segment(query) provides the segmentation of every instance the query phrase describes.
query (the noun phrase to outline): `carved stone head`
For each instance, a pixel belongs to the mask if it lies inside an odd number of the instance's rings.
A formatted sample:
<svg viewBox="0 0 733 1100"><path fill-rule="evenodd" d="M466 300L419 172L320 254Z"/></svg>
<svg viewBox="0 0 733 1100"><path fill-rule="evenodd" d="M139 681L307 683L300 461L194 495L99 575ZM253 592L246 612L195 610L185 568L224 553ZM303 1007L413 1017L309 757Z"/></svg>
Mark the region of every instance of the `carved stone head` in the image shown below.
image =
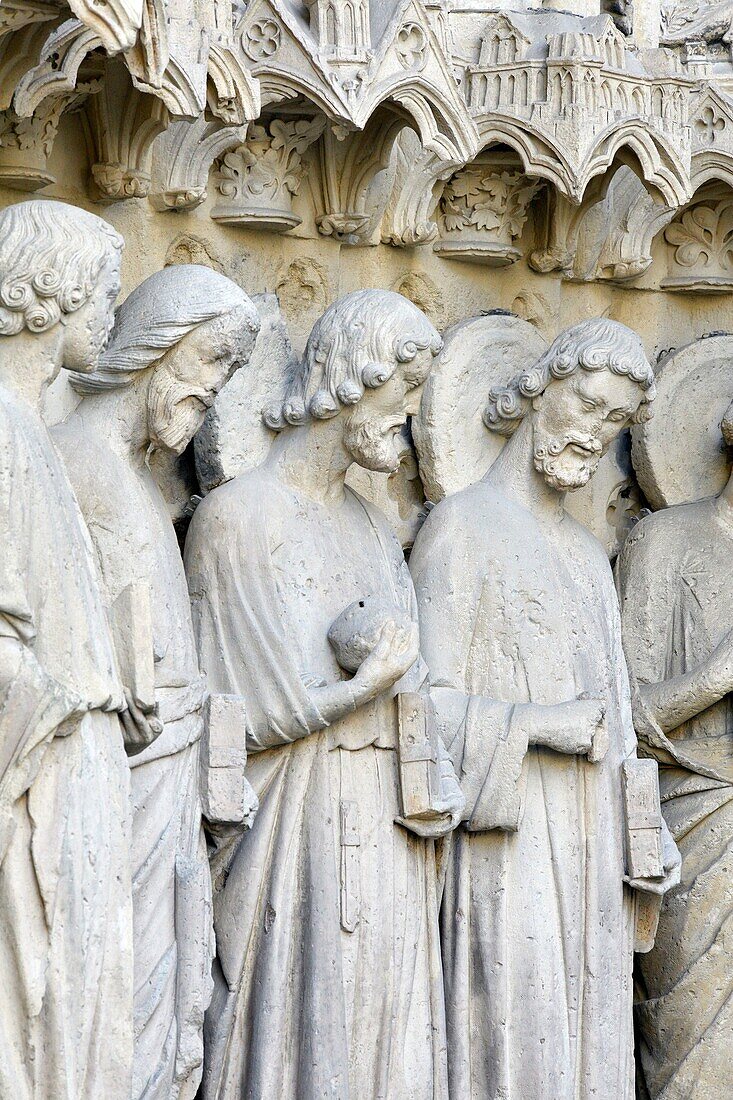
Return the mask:
<svg viewBox="0 0 733 1100"><path fill-rule="evenodd" d="M70 369L82 372L93 370L109 338L113 315L113 303L120 290L120 261L124 240L110 225L97 216L75 207L55 201L31 200L8 207L0 213L0 335L11 336L26 332L43 335L63 326L63 363Z"/></svg>
<svg viewBox="0 0 733 1100"><path fill-rule="evenodd" d="M274 430L342 417L345 444L355 461L367 469L388 472L398 469L400 459L397 436L407 417L406 398L408 391L423 383L442 344L440 334L416 306L398 293L380 290L362 290L341 297L327 309L312 330L303 356L287 386L284 400L266 410L264 420Z"/></svg>
<svg viewBox="0 0 733 1100"><path fill-rule="evenodd" d="M144 385L147 395L143 406L150 442L157 448L180 454L196 433L216 395L239 366L248 361L259 329L259 319L254 305L245 292L230 279L207 267L199 265L175 265L151 275L130 294L118 311L110 343L96 371L89 375L72 376L72 386L84 395Z"/></svg>
<svg viewBox="0 0 733 1100"><path fill-rule="evenodd" d="M648 419L655 394L654 375L638 336L621 323L604 319L583 321L563 332L532 368L519 375L504 388L491 389L483 418L490 429L510 436L526 416L532 424L535 467L550 485L559 491L575 490L587 484L609 446L626 425Z"/></svg>

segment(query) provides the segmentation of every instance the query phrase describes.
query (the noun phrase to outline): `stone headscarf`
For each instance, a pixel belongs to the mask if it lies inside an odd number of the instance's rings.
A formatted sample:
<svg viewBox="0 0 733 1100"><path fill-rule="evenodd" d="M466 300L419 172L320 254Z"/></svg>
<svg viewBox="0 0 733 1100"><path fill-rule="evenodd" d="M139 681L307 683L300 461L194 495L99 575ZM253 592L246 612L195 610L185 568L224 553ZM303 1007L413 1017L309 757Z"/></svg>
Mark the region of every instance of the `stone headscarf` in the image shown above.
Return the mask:
<svg viewBox="0 0 733 1100"><path fill-rule="evenodd" d="M137 372L151 366L198 325L227 314L238 307L248 310L247 326L254 338L259 328L258 314L248 295L229 278L203 265L173 265L153 274L133 290L117 311L109 345L101 358L98 369L89 374L71 373L72 386L80 393L87 394L123 387L130 383Z"/></svg>

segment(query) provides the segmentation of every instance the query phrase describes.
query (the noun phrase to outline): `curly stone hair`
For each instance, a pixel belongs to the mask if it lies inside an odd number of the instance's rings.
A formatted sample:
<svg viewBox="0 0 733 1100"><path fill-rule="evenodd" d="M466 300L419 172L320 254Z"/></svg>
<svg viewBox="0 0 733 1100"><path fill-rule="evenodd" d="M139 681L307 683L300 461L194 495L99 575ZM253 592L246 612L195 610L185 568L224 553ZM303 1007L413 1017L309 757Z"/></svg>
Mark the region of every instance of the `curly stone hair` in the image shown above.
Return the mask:
<svg viewBox="0 0 733 1100"><path fill-rule="evenodd" d="M0 213L0 335L14 335L26 329L34 333L43 333L53 328L64 316L81 308L91 295L103 265L120 254L124 245L123 238L107 223L97 216L76 207L55 201L30 200L10 206Z"/></svg>
<svg viewBox="0 0 733 1100"><path fill-rule="evenodd" d="M410 366L421 351L429 349L435 356L443 345L440 335L419 308L400 294L390 291L371 289L353 292L342 297L330 306L316 323L309 337L304 356L287 381L284 399L273 404L264 413L265 424L278 432L288 425L301 425L310 418L327 419L336 415L342 407L357 405L367 388L377 388L389 380L401 364L410 385L415 387L424 381L427 372L422 366L411 371Z"/></svg>
<svg viewBox="0 0 733 1100"><path fill-rule="evenodd" d="M483 416L484 422L489 429L505 436L512 435L529 409L532 399L542 394L551 381L567 378L579 368L590 371L607 370L619 376L627 375L644 390L642 402L632 418L632 423L641 423L652 416L651 404L656 394L653 370L647 358L640 337L626 326L613 320L598 318L581 322L561 333L534 366L520 373L504 387L491 388Z"/></svg>

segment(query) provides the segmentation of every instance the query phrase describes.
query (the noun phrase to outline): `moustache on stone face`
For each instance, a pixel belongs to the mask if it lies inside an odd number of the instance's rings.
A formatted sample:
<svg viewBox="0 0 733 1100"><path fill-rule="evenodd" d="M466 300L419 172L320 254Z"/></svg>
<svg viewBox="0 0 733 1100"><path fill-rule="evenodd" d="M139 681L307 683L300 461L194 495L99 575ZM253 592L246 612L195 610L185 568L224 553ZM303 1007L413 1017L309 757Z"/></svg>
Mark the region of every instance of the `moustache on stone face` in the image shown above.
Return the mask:
<svg viewBox="0 0 733 1100"><path fill-rule="evenodd" d="M154 378L148 393L148 412L150 425L157 442L178 454L187 444L197 429L210 403L205 400L208 394L189 384L181 383L175 379L163 376L159 380Z"/></svg>
<svg viewBox="0 0 733 1100"><path fill-rule="evenodd" d="M571 432L565 432L562 436L552 439L545 443L538 445L535 450L535 458L540 459L557 457L568 447L578 448L584 452L590 457L594 457L602 453L602 446L599 440L587 433Z"/></svg>

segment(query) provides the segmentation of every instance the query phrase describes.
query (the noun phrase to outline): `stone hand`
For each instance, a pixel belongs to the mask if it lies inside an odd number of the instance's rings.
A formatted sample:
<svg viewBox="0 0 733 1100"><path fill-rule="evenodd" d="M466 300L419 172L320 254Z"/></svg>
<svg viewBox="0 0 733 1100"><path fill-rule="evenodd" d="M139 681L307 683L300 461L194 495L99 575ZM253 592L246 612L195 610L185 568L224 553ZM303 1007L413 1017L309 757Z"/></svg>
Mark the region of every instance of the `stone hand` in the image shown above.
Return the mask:
<svg viewBox="0 0 733 1100"><path fill-rule="evenodd" d="M394 685L412 666L418 658L419 648L418 629L416 623L404 628L390 620L384 625L374 648L361 664L354 677L353 684L362 693L364 699L374 698Z"/></svg>
<svg viewBox="0 0 733 1100"><path fill-rule="evenodd" d="M596 762L604 757L607 735L605 705L602 700L581 697L566 703L545 707L538 722L539 728L535 736L530 739L532 742L565 754L587 755L590 761Z"/></svg>
<svg viewBox="0 0 733 1100"><path fill-rule="evenodd" d="M623 878L629 887L652 894L663 895L680 883L682 858L675 841L664 819L662 819L662 846L664 869L664 876L658 879L642 878Z"/></svg>
<svg viewBox="0 0 733 1100"><path fill-rule="evenodd" d="M125 696L127 707L120 715L123 731L123 737L125 750L128 756L135 756L153 743L163 730L163 724L155 714L145 714L136 703L130 691L125 688Z"/></svg>

